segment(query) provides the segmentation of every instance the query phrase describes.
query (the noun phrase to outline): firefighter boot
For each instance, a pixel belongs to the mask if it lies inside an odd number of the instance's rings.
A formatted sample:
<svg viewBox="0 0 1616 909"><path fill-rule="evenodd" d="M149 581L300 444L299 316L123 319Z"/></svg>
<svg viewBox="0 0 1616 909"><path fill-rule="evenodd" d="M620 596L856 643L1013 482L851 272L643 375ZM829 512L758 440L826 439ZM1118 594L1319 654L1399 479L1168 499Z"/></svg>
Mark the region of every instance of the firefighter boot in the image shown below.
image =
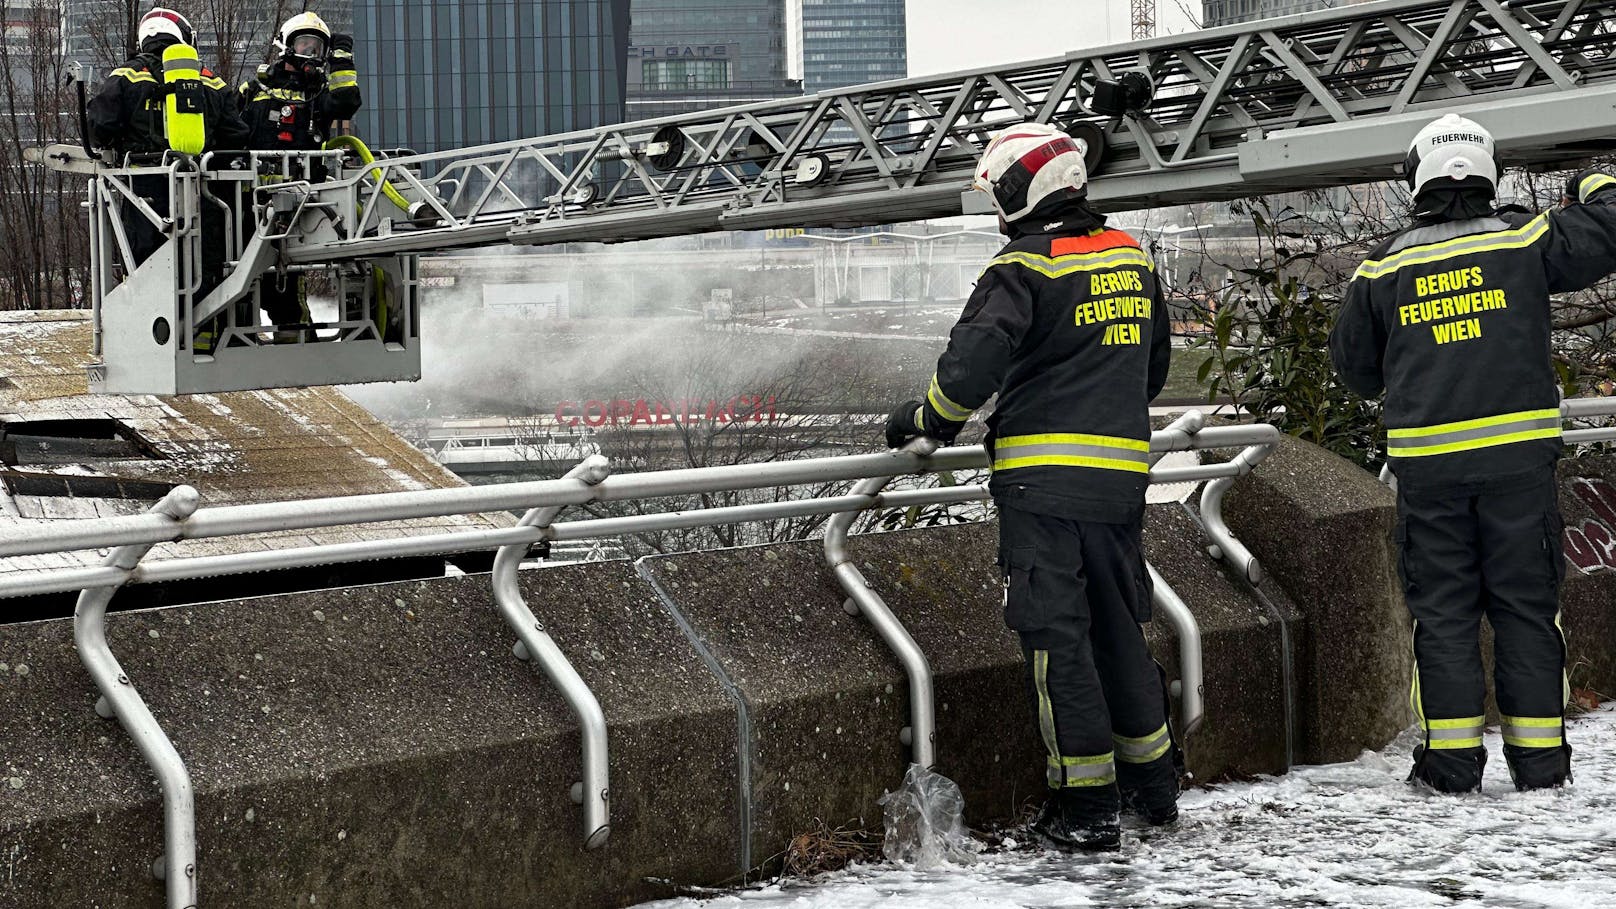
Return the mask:
<svg viewBox="0 0 1616 909"><path fill-rule="evenodd" d="M1421 783L1436 791L1446 793L1461 793L1479 790L1487 757L1485 749L1480 747L1457 749L1428 749L1424 744L1414 748L1414 765L1409 777L1409 781Z"/></svg>
<svg viewBox="0 0 1616 909"><path fill-rule="evenodd" d="M1120 848L1120 830L1118 812L1118 791L1115 783L1105 786L1083 787L1068 787L1052 791L1031 826L1032 832L1048 846L1063 851L1111 851Z"/></svg>
<svg viewBox="0 0 1616 909"><path fill-rule="evenodd" d="M1178 817L1177 801L1180 790L1178 773L1174 761L1175 754L1172 750L1152 761L1142 764L1120 762L1116 765L1122 808L1136 815L1152 826L1162 826L1175 822Z"/></svg>
<svg viewBox="0 0 1616 909"><path fill-rule="evenodd" d="M1540 789L1559 788L1572 781L1570 767L1571 746L1562 744L1559 748L1527 748L1506 744L1504 750L1511 778L1517 790L1523 791Z"/></svg>

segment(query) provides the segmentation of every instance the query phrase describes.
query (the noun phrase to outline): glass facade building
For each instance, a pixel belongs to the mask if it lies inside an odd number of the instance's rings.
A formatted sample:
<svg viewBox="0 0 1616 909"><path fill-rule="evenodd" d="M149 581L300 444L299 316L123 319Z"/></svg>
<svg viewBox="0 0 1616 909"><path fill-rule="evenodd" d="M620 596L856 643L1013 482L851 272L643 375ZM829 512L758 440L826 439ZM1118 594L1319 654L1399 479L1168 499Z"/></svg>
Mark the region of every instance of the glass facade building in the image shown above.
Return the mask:
<svg viewBox="0 0 1616 909"><path fill-rule="evenodd" d="M1203 0L1203 21L1205 28L1340 7L1370 1L1366 0Z"/></svg>
<svg viewBox="0 0 1616 909"><path fill-rule="evenodd" d="M628 67L627 116L631 121L801 94L801 83L789 77L787 46L788 19L785 0L633 0Z"/></svg>
<svg viewBox="0 0 1616 909"><path fill-rule="evenodd" d="M809 93L853 85L906 78L908 74L907 58L905 0L802 0L802 41L804 90Z"/></svg>
<svg viewBox="0 0 1616 909"><path fill-rule="evenodd" d="M631 0L353 0L356 44L355 56L365 101L354 128L371 145L428 152L572 131L623 121Z"/></svg>

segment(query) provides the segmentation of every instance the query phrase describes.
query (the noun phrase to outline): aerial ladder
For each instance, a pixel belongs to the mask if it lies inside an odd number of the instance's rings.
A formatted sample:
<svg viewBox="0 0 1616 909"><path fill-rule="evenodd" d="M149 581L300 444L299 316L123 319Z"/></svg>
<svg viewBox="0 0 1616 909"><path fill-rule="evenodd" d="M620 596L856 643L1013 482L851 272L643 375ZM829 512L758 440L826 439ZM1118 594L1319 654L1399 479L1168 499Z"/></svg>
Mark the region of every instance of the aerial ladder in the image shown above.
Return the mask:
<svg viewBox="0 0 1616 909"><path fill-rule="evenodd" d="M813 95L431 154L373 157L356 141L328 151L168 158L142 167L112 166L57 149L39 155L46 164L89 174L94 348L87 370L95 391L167 394L415 379L420 376L419 255L473 247L626 241L724 230L864 226L985 211L966 190L980 152L996 129L1029 119L1058 124L1082 141L1094 175L1089 197L1102 210L1117 211L1355 184L1394 178L1411 135L1438 113L1460 112L1492 130L1505 165L1563 168L1616 146L1616 0L1382 0L1359 5L1093 49L1017 65L845 88ZM300 275L316 276L337 311L301 331L260 324L255 298L261 284ZM203 292L201 215L207 205L226 211L224 280ZM158 251L136 263L125 224L132 209L166 237ZM167 217L140 202L131 180L166 175L172 200ZM209 325L215 340L204 348L194 340Z"/></svg>

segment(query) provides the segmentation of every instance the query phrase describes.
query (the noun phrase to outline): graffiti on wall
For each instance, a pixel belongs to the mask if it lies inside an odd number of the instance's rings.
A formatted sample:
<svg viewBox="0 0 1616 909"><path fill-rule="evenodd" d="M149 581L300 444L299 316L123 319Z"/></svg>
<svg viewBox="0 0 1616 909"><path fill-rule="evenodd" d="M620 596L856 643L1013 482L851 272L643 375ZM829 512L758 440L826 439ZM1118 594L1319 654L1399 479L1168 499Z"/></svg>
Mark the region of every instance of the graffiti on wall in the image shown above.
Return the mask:
<svg viewBox="0 0 1616 909"><path fill-rule="evenodd" d="M1568 525L1564 533L1565 554L1572 564L1585 573L1601 570L1616 570L1616 487L1606 480L1598 478L1579 477L1572 480L1572 493L1593 511L1594 517L1574 526Z"/></svg>

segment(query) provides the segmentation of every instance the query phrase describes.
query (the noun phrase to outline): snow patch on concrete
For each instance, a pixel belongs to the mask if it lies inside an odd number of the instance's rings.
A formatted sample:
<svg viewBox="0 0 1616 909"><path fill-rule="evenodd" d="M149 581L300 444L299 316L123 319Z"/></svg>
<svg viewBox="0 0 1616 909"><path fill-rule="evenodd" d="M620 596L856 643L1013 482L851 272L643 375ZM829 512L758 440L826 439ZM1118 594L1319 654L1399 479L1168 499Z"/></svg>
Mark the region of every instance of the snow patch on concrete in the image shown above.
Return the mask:
<svg viewBox="0 0 1616 909"><path fill-rule="evenodd" d="M1129 829L1123 851L1106 857L1075 857L1008 847L970 864L920 872L887 864L862 866L812 882L776 883L707 900L681 899L646 904L647 909L764 909L788 906L797 909L1052 909L1056 907L1179 907L1189 909L1300 909L1304 907L1487 907L1491 909L1582 909L1616 905L1616 710L1605 709L1573 721L1568 731L1576 782L1560 792L1516 793L1509 781L1497 732L1487 735L1490 758L1483 792L1453 798L1420 791L1405 783L1414 737L1411 731L1380 752L1365 752L1356 762L1299 768L1286 776L1186 793L1181 801L1182 820L1173 830Z"/></svg>

